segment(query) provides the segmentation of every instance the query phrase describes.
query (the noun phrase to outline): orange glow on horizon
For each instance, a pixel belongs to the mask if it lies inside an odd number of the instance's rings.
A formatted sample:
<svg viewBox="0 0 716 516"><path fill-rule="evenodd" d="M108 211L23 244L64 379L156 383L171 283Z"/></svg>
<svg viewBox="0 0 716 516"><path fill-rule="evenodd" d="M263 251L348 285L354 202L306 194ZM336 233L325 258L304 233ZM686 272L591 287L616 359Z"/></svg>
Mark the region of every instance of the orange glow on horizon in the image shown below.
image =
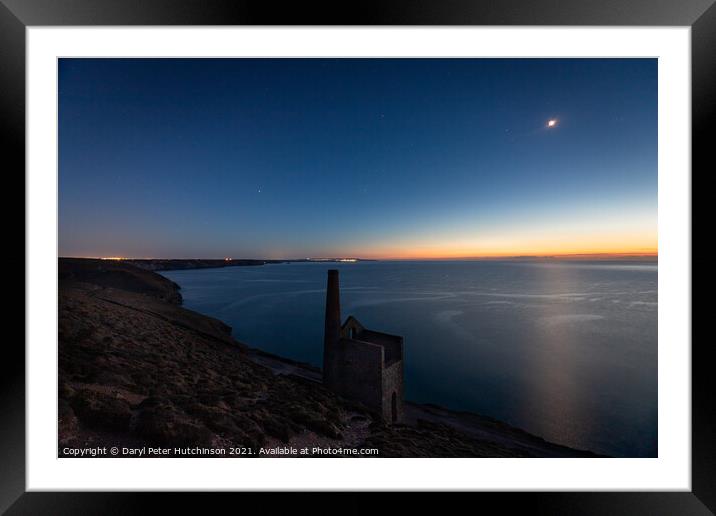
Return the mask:
<svg viewBox="0 0 716 516"><path fill-rule="evenodd" d="M409 235L374 244L368 242L362 249L355 245L341 250L362 258L385 259L465 259L523 257L566 257L570 256L629 257L638 256L653 257L658 256L658 230L649 220L624 221L622 217L616 217L612 220L604 217L596 227L591 221L569 220L556 227L548 228L541 226L505 230L472 232L459 227L452 232L448 229L438 230L429 236L424 234Z"/></svg>
<svg viewBox="0 0 716 516"><path fill-rule="evenodd" d="M344 262L356 262L362 259L387 260L450 260L528 258L545 259L549 258L560 259L607 259L630 258L658 258L658 250L653 248L645 249L626 249L622 250L612 249L575 249L569 250L561 249L532 251L528 250L518 251L512 251L472 252L461 250L436 249L432 250L396 250L384 253L369 252L357 253L332 253L338 260ZM131 260L184 259L182 258L110 257L80 256L79 258L121 261ZM291 256L283 256L281 257L265 257L265 259L286 260L294 260L300 258ZM357 258L341 258L345 256L357 256ZM224 258L224 262L234 260ZM320 262L320 258L312 261Z"/></svg>
<svg viewBox="0 0 716 516"><path fill-rule="evenodd" d="M587 247L556 246L544 247L521 247L516 246L500 247L457 246L453 247L441 246L413 245L414 246L386 247L375 249L366 248L360 249L335 250L324 255L348 262L363 259L390 260L439 260L521 258L591 258L598 259L643 257L648 258L658 258L658 250L657 246L631 247L622 247L615 245ZM264 259L293 260L301 257L273 253ZM116 257L99 257L98 259L107 260L157 259L158 258ZM230 261L230 258L221 258L225 261Z"/></svg>
<svg viewBox="0 0 716 516"><path fill-rule="evenodd" d="M472 235L461 232L437 231L431 235L420 234L399 236L392 238L375 239L370 237L355 240L348 245L343 242L336 242L332 245L318 248L313 256L321 256L348 261L352 259L405 260L439 260L521 258L609 259L645 257L643 258L658 258L658 234L655 228L620 228L615 231L602 229L589 231L580 225L549 232L540 229L486 233ZM285 248L271 247L253 252L263 259L292 260L312 255ZM117 260L133 258L114 255L102 258ZM231 259L227 253L219 259L227 261ZM163 258L182 258L175 256Z"/></svg>
<svg viewBox="0 0 716 516"><path fill-rule="evenodd" d="M578 248L569 249L565 248L543 249L485 250L481 251L477 250L472 251L464 249L429 249L393 250L382 253L363 253L360 258L391 260L389 259L406 260L412 259L421 260L488 259L526 257L544 258L593 257L614 258L625 257L658 257L658 249L654 248L592 248L588 249Z"/></svg>
<svg viewBox="0 0 716 516"><path fill-rule="evenodd" d="M597 238L589 242L587 238L566 238L562 241L530 241L526 238L523 244L500 239L494 241L470 242L436 242L432 245L423 243L368 249L350 249L350 254L363 258L378 259L414 259L427 260L450 259L488 259L522 257L546 258L551 257L599 257L603 258L634 257L658 257L658 248L655 238L633 235L626 235L614 242Z"/></svg>

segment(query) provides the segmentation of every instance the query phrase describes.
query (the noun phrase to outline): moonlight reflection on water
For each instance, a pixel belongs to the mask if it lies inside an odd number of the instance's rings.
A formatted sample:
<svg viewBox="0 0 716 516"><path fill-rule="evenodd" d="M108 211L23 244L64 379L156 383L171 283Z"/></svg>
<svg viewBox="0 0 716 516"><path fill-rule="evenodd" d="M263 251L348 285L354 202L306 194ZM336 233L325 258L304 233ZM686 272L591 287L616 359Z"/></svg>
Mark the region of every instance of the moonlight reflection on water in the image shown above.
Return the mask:
<svg viewBox="0 0 716 516"><path fill-rule="evenodd" d="M656 456L657 447L657 263L613 262L543 262L503 261L397 262L388 261L347 264L300 263L204 270L170 271L163 274L181 285L186 307L219 318L233 327L235 337L251 346L297 360L321 365L326 269L341 269L343 318L352 313L374 329L405 336L405 387L408 400L434 403L455 409L474 411L500 419L555 442L616 456Z"/></svg>

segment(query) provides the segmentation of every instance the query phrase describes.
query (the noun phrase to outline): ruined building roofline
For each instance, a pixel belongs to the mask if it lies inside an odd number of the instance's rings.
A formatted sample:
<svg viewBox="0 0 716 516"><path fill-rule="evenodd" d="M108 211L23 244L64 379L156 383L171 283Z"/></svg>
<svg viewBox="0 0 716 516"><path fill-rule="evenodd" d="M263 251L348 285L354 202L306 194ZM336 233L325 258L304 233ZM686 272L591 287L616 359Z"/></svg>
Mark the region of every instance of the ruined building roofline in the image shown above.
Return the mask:
<svg viewBox="0 0 716 516"><path fill-rule="evenodd" d="M365 328L365 327L358 319L351 315L345 321L341 326L341 330L345 330L349 328L352 323L356 326L360 328L362 334L363 333L372 336L385 338L387 340L392 340L397 342L403 340L402 336L374 330Z"/></svg>
<svg viewBox="0 0 716 516"><path fill-rule="evenodd" d="M367 336L371 337L372 336L385 339L386 340L391 340L397 342L401 342L405 339L401 336L396 335L378 331L368 329L364 329L362 333L368 334Z"/></svg>
<svg viewBox="0 0 716 516"><path fill-rule="evenodd" d="M353 345L353 344L365 347L370 349L374 349L384 355L384 348L382 345L371 342L353 338L343 337L339 340L339 344L348 345Z"/></svg>
<svg viewBox="0 0 716 516"><path fill-rule="evenodd" d="M350 315L346 319L342 325L341 324L341 329L344 330L351 325L351 323L355 324L357 326L362 329L365 329L363 325L354 316Z"/></svg>

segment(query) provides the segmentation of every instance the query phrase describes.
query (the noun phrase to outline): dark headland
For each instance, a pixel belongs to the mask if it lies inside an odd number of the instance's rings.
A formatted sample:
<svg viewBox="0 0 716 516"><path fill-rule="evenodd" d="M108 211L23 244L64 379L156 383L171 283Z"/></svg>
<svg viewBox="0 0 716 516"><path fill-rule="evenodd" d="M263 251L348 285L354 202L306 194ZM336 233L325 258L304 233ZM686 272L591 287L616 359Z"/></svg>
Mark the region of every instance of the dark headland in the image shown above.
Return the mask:
<svg viewBox="0 0 716 516"><path fill-rule="evenodd" d="M227 447L265 448L306 447L378 448L380 457L590 457L597 455L547 442L538 437L485 416L406 402L404 424L386 425L359 404L341 398L321 385L321 370L259 351L233 339L230 327L220 321L183 308L179 285L152 271L173 268L203 268L241 260L153 260L129 261L59 258L59 455L66 447L83 448L102 446ZM271 260L247 260L242 265L263 265Z"/></svg>
<svg viewBox="0 0 716 516"><path fill-rule="evenodd" d="M308 263L313 262L350 262L375 261L358 258L310 258L279 260L245 259L224 258L222 259L127 259L115 260L131 264L146 270L157 271L214 268L218 268L238 266L259 266L268 264L289 263L304 262Z"/></svg>

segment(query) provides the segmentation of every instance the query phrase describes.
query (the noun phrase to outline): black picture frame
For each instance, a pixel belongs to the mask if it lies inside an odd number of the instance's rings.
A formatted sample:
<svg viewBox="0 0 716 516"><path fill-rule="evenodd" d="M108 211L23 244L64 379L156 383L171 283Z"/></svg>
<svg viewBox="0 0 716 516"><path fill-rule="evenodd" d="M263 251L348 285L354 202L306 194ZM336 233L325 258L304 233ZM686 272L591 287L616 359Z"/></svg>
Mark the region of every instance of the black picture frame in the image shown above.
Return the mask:
<svg viewBox="0 0 716 516"><path fill-rule="evenodd" d="M447 0L437 1L419 0L343 3L294 2L279 6L272 3L231 0L0 0L0 123L3 127L2 154L5 164L6 199L24 190L25 144L25 29L30 26L163 25L554 25L691 26L692 55L692 177L713 171L712 142L706 134L716 112L716 7L713 0L517 0L489 1ZM480 493L464 503L498 504L501 511L519 509L542 514L710 514L716 511L716 410L710 396L715 390L708 354L708 341L692 341L692 492L549 493ZM25 354L19 338L5 338L0 379L0 510L12 514L120 514L142 512L151 508L149 500L159 498L165 511L170 510L166 504L179 503L184 511L199 508L206 511L206 494L191 500L185 495L118 493L26 493L25 482ZM349 493L338 509L341 513L365 512L383 504L382 495ZM291 505L293 514L305 505L315 514L327 502L322 494L292 495ZM24 244L21 262L18 252L6 257L7 268L25 268ZM282 497L261 500L264 513L274 513L275 505L287 503ZM426 500L422 495L415 496L424 509L433 504L445 511L444 498ZM7 230L6 234L17 230L15 242L20 240L19 224ZM256 495L241 494L243 507ZM12 301L16 311L24 310L24 303ZM15 190L7 187L11 180L19 182ZM20 321L20 313L7 320Z"/></svg>

